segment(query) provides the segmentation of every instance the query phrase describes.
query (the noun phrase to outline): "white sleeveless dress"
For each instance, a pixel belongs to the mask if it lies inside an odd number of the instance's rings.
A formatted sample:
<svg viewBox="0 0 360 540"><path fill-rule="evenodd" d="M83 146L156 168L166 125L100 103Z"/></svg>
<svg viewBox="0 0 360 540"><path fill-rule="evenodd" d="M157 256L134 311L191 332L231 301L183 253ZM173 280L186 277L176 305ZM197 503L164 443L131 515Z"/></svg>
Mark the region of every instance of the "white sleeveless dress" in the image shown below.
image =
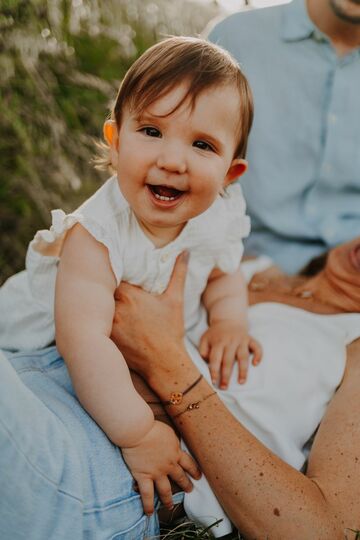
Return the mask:
<svg viewBox="0 0 360 540"><path fill-rule="evenodd" d="M166 289L177 256L185 249L191 252L185 290L185 324L188 335L198 334L197 327L206 321L206 314L201 303L201 296L206 286L209 274L216 267L229 274L238 269L243 251L242 238L248 235L250 228L249 218L245 214L245 204L239 184L230 186L224 198L219 196L208 210L188 222L178 237L163 248L156 248L143 232L126 200L120 192L116 175L107 181L98 191L73 213L67 215L61 210L53 210L52 215L52 227L48 230L38 231L29 246L26 258L26 270L11 277L0 289L0 348L12 350L30 350L43 348L53 342L55 337L54 316L54 298L57 267L62 245L68 231L78 222L92 235L108 249L110 263L118 284L123 281L137 285L153 293L161 293Z"/></svg>

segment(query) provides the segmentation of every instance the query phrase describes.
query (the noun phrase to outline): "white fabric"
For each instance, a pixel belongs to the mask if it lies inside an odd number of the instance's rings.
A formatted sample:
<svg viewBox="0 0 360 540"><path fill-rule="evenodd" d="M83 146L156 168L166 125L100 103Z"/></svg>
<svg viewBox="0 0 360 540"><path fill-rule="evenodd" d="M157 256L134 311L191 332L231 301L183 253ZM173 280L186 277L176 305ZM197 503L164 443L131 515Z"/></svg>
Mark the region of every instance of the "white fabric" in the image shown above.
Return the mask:
<svg viewBox="0 0 360 540"><path fill-rule="evenodd" d="M278 303L261 303L249 308L250 333L263 345L263 359L259 366L250 368L247 382L243 385L237 384L237 365L233 371L228 391L218 391L220 398L235 417L268 448L290 465L299 470L303 467L308 453L307 442L316 430L335 391L342 379L346 360L346 346L360 336L360 314L319 315ZM224 520L212 532L217 538L231 532L231 523L217 501L204 475L200 481L194 481L194 490L185 496L184 508L189 517L207 526L219 519ZM200 356L195 345L188 342L187 347L193 361L210 384L208 368ZM252 263L248 273L249 279L256 272L264 269L265 260L261 260L258 268ZM203 331L199 328L199 337Z"/></svg>
<svg viewBox="0 0 360 540"><path fill-rule="evenodd" d="M242 272L247 283L249 283L254 275L257 273L262 272L266 270L275 264L271 258L267 256L263 255L255 258L256 259L250 259L245 261L241 263Z"/></svg>
<svg viewBox="0 0 360 540"><path fill-rule="evenodd" d="M54 339L53 305L56 270L62 243L68 230L79 221L94 237L108 248L112 268L118 282L124 280L141 286L150 291L160 293L166 288L176 256L186 248L191 252L185 295L185 314L188 350L194 362L210 383L208 368L198 353L197 347L199 339L206 327L206 315L199 303L209 274L215 266L228 273L237 270L242 254L242 239L250 230L239 185L229 188L229 198L219 198L207 212L189 222L177 239L164 248L156 249L144 234L119 190L116 179L112 178L75 212L67 216L60 210L53 211L53 224L50 230L38 232L29 247L26 264L28 270L10 278L0 290L0 348L27 349L44 347ZM219 392L221 398L229 409L254 435L279 456L298 470L302 467L306 456L304 446L318 425L332 396L342 377L345 364L345 346L360 335L360 315L317 315L281 304L270 303L253 306L249 312L251 332L262 344L264 351L263 361L258 367L250 369L248 380L244 386L236 383L237 371L235 366L228 392ZM224 521L212 532L218 537L231 532L231 525L207 483L204 476L185 497L185 507L189 516L209 526L218 518ZM251 262L252 268L244 266L248 279L256 271L262 270L272 263L267 259L259 263L259 268Z"/></svg>
<svg viewBox="0 0 360 540"><path fill-rule="evenodd" d="M112 177L74 213L67 215L61 210L53 210L52 215L52 225L50 230L39 231L29 246L26 259L26 270L10 278L0 290L0 348L20 350L39 349L54 341L54 295L57 266L62 245L68 230L76 223L81 223L96 239L107 247L112 268L118 284L122 280L139 286L153 293L162 293L167 285L177 256L185 249L190 251L190 259L185 291L185 313L186 329L190 336L207 318L200 301L209 275L213 268L217 267L227 273L235 272L239 266L243 250L242 238L248 235L250 228L249 218L245 214L245 204L239 184L228 187L226 197L219 197L207 211L188 222L180 234L173 242L162 248L156 248L144 234L127 202L121 194L116 177Z"/></svg>

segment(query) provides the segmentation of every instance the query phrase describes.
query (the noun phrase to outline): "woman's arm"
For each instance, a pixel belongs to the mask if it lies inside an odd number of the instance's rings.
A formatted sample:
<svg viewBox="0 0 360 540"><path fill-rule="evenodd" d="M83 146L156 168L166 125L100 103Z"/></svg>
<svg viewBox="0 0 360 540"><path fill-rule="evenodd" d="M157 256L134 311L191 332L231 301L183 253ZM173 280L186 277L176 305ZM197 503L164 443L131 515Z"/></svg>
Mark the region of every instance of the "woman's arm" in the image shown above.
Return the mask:
<svg viewBox="0 0 360 540"><path fill-rule="evenodd" d="M154 419L150 408L134 389L128 368L120 351L109 338L111 329L115 305L113 296L116 284L109 262L107 249L93 238L81 225L76 225L68 234L62 252L57 275L55 307L56 341L59 351L65 360L71 376L77 396L84 407L117 446L131 446L139 441L152 427Z"/></svg>
<svg viewBox="0 0 360 540"><path fill-rule="evenodd" d="M212 391L204 380L185 396L181 405L169 407L169 414L174 417L191 403L199 402L199 408L188 411L175 418L176 424L201 466L215 492L235 526L248 538L290 539L343 540L345 532L351 539L350 529L360 529L360 489L359 485L360 407L358 396L360 384L360 343L350 346L348 367L342 386L334 398L318 433L311 453L308 472L305 476L286 464L267 449L234 418L215 395L204 400ZM163 295L152 296L128 285L119 287L115 321L118 317L126 321L126 332L119 335L115 325L112 336L121 346L132 367L143 375L162 400L167 401L171 392L186 389L197 377L199 373L184 349L182 338L182 289L186 271L186 265L182 256L177 264L169 287ZM144 344L140 350L134 351L133 341Z"/></svg>

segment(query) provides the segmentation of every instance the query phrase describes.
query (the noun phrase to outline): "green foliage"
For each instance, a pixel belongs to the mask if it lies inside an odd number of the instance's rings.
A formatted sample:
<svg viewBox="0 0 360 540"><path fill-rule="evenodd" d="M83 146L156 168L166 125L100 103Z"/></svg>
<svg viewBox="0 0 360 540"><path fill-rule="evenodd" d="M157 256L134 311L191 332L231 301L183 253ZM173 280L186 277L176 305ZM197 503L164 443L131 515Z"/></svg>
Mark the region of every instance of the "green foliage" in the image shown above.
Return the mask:
<svg viewBox="0 0 360 540"><path fill-rule="evenodd" d="M223 520L221 519L215 521L209 526L205 527L188 520L189 519L185 517L176 520L170 524L170 526L162 526L160 536L161 540L188 540L193 539L212 540L216 537L213 534L214 528ZM228 540L242 540L243 538L239 532L235 531L221 538Z"/></svg>
<svg viewBox="0 0 360 540"><path fill-rule="evenodd" d="M66 0L0 0L0 257L0 282L14 272L23 268L26 247L37 229L49 227L50 209L60 207L66 211L73 209L101 184L104 178L91 164L95 139L100 137L103 123L122 77L135 58L162 36L170 34L197 35L217 12L216 2L207 5L186 0Z"/></svg>
<svg viewBox="0 0 360 540"><path fill-rule="evenodd" d="M349 528L347 528L346 531L348 532L355 533L351 535L351 539L352 538L355 540L360 540L360 530L356 530ZM350 538L345 533L345 540L350 540Z"/></svg>
<svg viewBox="0 0 360 540"><path fill-rule="evenodd" d="M220 519L216 521L208 527L199 526L185 518L184 520L180 520L178 524L171 529L167 531L163 531L161 535L161 540L188 540L193 539L212 540L215 538L212 533L212 529L223 520ZM237 539L241 539L235 532L236 536L231 535L232 539L228 538L228 540Z"/></svg>

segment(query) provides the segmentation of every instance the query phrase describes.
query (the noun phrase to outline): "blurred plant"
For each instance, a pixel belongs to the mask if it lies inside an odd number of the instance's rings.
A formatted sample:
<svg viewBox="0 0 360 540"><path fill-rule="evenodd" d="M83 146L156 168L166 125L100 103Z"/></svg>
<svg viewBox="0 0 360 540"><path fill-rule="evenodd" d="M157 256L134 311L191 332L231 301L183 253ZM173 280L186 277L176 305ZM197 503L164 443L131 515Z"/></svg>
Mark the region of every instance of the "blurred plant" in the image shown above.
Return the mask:
<svg viewBox="0 0 360 540"><path fill-rule="evenodd" d="M218 11L216 2L205 4L189 0L67 0L0 0L0 262L0 283L13 272L23 268L26 246L36 230L49 226L49 210L58 206L70 211L97 188L104 177L91 166L95 138L100 136L103 121L122 77L133 60L160 37L170 34L197 35Z"/></svg>
<svg viewBox="0 0 360 540"><path fill-rule="evenodd" d="M214 540L215 536L212 534L215 528L223 519L219 519L207 527L195 524L196 523L190 521L186 518L182 518L169 530L163 529L160 536L161 540L189 540L193 539L204 540ZM239 532L234 531L226 536L227 540L241 540L243 538Z"/></svg>

